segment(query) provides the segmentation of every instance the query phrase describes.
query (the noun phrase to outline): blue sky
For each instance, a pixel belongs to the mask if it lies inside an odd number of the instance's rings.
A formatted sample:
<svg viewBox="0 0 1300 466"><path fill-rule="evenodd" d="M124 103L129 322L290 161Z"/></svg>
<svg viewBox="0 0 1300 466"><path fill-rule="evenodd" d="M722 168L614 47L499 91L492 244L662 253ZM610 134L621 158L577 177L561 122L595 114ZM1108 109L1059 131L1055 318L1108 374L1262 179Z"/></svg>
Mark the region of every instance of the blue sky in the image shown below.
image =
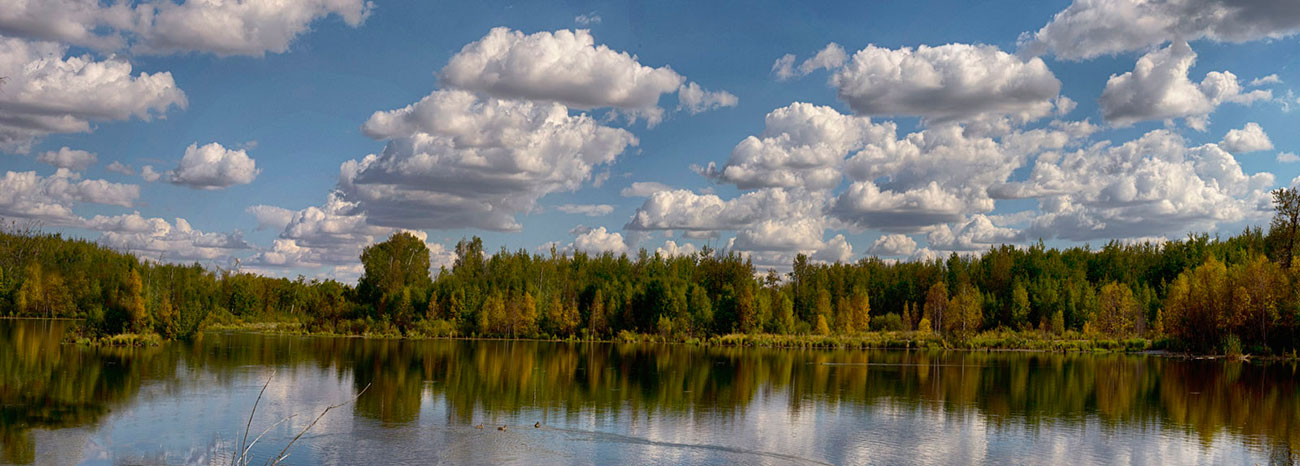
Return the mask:
<svg viewBox="0 0 1300 466"><path fill-rule="evenodd" d="M1292 185L1300 165L1279 154L1300 152L1296 126L1300 9L1288 1L845 2L720 4L584 2L524 4L336 1L198 3L1 0L0 7L0 171L0 215L153 257L228 267L236 257L247 271L355 279L359 248L402 228L424 233L439 264L459 238L479 234L494 249L689 252L704 244L749 254L760 267L785 267L797 252L828 261L880 257L911 259L977 252L997 243L1100 244L1112 239L1178 238L1191 231L1234 233L1246 225L1268 223L1268 190ZM701 98L693 108L682 100L691 85Z"/></svg>

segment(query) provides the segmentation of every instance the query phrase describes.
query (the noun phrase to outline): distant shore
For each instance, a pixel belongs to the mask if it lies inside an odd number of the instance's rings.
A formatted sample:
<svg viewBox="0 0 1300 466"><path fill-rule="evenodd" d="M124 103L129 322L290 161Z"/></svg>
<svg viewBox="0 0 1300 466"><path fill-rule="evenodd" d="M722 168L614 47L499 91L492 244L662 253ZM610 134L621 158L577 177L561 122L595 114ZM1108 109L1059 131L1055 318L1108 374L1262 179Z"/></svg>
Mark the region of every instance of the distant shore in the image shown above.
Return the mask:
<svg viewBox="0 0 1300 466"><path fill-rule="evenodd" d="M1060 336L1047 335L1037 331L992 330L978 333L966 339L945 338L933 332L899 331L875 331L849 335L728 334L703 338L664 337L659 335L624 332L613 338L522 338L481 337L470 335L402 335L398 333L368 332L361 334L309 331L300 322L238 322L208 325L203 332L242 332L263 334L396 340L440 340L519 341L616 343L653 343L732 347L803 349L865 349L968 351L1025 351L1029 352L1149 354L1185 358L1227 358L1269 360L1295 360L1296 355L1222 355L1189 353L1169 350L1167 339L1154 340L1142 338L1117 339L1086 335L1072 331Z"/></svg>

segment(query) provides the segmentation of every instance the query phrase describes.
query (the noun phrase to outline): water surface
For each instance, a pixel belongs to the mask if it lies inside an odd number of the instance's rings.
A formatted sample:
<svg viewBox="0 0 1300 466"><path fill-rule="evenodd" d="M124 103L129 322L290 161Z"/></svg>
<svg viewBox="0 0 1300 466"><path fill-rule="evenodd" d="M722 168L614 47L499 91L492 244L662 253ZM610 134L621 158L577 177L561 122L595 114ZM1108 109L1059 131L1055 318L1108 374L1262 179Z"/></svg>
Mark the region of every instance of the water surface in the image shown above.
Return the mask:
<svg viewBox="0 0 1300 466"><path fill-rule="evenodd" d="M66 322L0 319L0 463L229 463L262 385L271 379L252 423L250 438L268 432L251 450L254 464L273 457L328 406L357 399L324 415L289 451L289 464L448 463L453 464L548 463L631 464L680 462L724 464L905 464L918 463L1049 464L1116 463L1156 464L1294 462L1300 453L1300 388L1296 363L1248 363L1135 355L1072 355L1014 352L841 351L711 348L677 345L582 344L490 341L397 341L207 333L197 341L144 349L99 349L58 344Z"/></svg>

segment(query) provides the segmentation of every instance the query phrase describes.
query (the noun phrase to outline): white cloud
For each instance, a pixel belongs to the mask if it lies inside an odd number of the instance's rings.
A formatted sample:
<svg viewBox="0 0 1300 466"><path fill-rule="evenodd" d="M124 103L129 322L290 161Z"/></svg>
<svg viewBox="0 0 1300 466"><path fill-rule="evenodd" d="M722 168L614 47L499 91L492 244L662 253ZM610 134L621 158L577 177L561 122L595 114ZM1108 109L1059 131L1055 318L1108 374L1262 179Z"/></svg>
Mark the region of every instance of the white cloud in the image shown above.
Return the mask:
<svg viewBox="0 0 1300 466"><path fill-rule="evenodd" d="M765 219L749 225L737 232L731 247L739 250L752 251L814 251L822 248L826 245L822 240L825 228L825 221L820 218L803 217L792 219Z"/></svg>
<svg viewBox="0 0 1300 466"><path fill-rule="evenodd" d="M968 210L965 201L957 196L940 188L938 183L932 182L921 188L907 190L900 192L881 190L875 183L868 181L854 182L836 201L833 210L837 216L863 228L872 228L893 231L911 231L925 226L956 221Z"/></svg>
<svg viewBox="0 0 1300 466"><path fill-rule="evenodd" d="M150 183L158 181L164 175L154 170L154 168L150 165L146 165L142 167L140 175L142 179L146 182Z"/></svg>
<svg viewBox="0 0 1300 466"><path fill-rule="evenodd" d="M1013 244L1024 241L1024 235L1016 229L998 226L993 223L992 218L978 213L967 220L956 223L952 225L946 224L936 226L927 235L928 247L949 251L976 252L982 251L1005 244Z"/></svg>
<svg viewBox="0 0 1300 466"><path fill-rule="evenodd" d="M853 251L852 246L843 235L837 235L825 243L825 246L810 256L810 259L816 262L839 263L846 263L850 261L853 256Z"/></svg>
<svg viewBox="0 0 1300 466"><path fill-rule="evenodd" d="M669 191L675 189L670 186L656 182L633 182L632 184L624 188L620 191L620 195L624 197L648 197L657 192L664 191Z"/></svg>
<svg viewBox="0 0 1300 466"><path fill-rule="evenodd" d="M801 63L796 70L793 65L796 57L790 54L784 55L773 64L772 71L779 80L786 80L800 76L805 76L819 69L834 70L842 67L848 59L846 51L838 44L832 42L814 56Z"/></svg>
<svg viewBox="0 0 1300 466"><path fill-rule="evenodd" d="M1050 52L1064 59L1086 59L1098 56L1148 48L1175 40L1191 41L1203 38L1219 41L1236 43L1269 38L1281 38L1300 32L1300 3L1289 0L1224 1L1220 0L1076 0L1036 33L1021 34L1021 51L1032 56Z"/></svg>
<svg viewBox="0 0 1300 466"><path fill-rule="evenodd" d="M349 202L338 192L331 192L323 205L308 207L297 211L262 205L250 207L248 211L258 218L259 228L272 227L283 222L282 230L270 249L263 250L248 259L247 264L260 267L285 268L335 266L335 275L339 278L352 276L352 269L359 264L359 256L364 248L399 231L406 231L425 241L431 251L431 261L434 265L447 263L447 251L442 245L427 242L427 234L422 231L373 226L368 223L364 212L359 212L357 203Z"/></svg>
<svg viewBox="0 0 1300 466"><path fill-rule="evenodd" d="M541 32L527 35L507 28L494 28L484 37L467 45L449 61L439 74L440 81L445 85L487 94L494 97L550 101L581 109L614 107L634 118L644 116L652 126L662 119L663 109L657 106L661 94L676 92L686 79L667 66L655 68L640 64L634 56L613 50L604 45L595 45L593 37L588 30Z"/></svg>
<svg viewBox="0 0 1300 466"><path fill-rule="evenodd" d="M574 17L574 22L579 25L586 26L595 24L599 24L602 22L602 18L594 12L586 14L581 14Z"/></svg>
<svg viewBox="0 0 1300 466"><path fill-rule="evenodd" d="M1270 150L1274 147L1271 141L1260 125L1254 122L1249 122L1241 129L1232 129L1225 136L1220 146L1226 150L1233 153L1243 153L1259 151Z"/></svg>
<svg viewBox="0 0 1300 466"><path fill-rule="evenodd" d="M1277 162L1282 163L1293 163L1300 162L1300 155L1290 152L1279 152L1276 157Z"/></svg>
<svg viewBox="0 0 1300 466"><path fill-rule="evenodd" d="M1127 238L1209 230L1216 224L1261 218L1272 210L1268 191L1275 179L1271 173L1245 174L1232 155L1215 144L1187 147L1181 136L1166 130L1156 130L1117 146L1104 142L1069 153L1048 152L1040 156L1027 180L993 187L992 192L1000 198L1039 198L1040 214L1031 221L1029 237L1058 238L1081 241L1102 238Z"/></svg>
<svg viewBox="0 0 1300 466"><path fill-rule="evenodd" d="M899 234L884 235L877 239L868 250L868 253L877 256L909 256L915 252L917 248L917 243L911 238L905 235Z"/></svg>
<svg viewBox="0 0 1300 466"><path fill-rule="evenodd" d="M613 212L614 208L612 205L602 204L564 204L557 207L559 211L570 214L579 214L592 217L596 217L608 215Z"/></svg>
<svg viewBox="0 0 1300 466"><path fill-rule="evenodd" d="M36 159L37 161L48 164L57 168L64 168L76 171L83 171L88 167L97 162L97 155L88 151L73 149L65 146L56 151L49 151L39 154Z"/></svg>
<svg viewBox="0 0 1300 466"><path fill-rule="evenodd" d="M991 212L996 204L988 188L1004 182L1034 154L1071 145L1096 130L1094 126L1081 122L1055 124L1051 127L1007 134L996 138L970 135L959 126L949 125L931 128L894 140L892 136L880 142L868 145L845 162L845 170L855 182L839 195L832 212L840 218L860 228L881 228L893 231L910 232L925 226L956 221L966 215Z"/></svg>
<svg viewBox="0 0 1300 466"><path fill-rule="evenodd" d="M81 219L73 213L72 208L79 203L87 203L131 207L139 196L139 186L119 184L97 179L81 179L81 174L61 168L48 177L38 176L35 171L21 172L7 171L0 180L0 216L36 219L54 226L77 226Z"/></svg>
<svg viewBox="0 0 1300 466"><path fill-rule="evenodd" d="M814 190L827 190L838 186L842 177L841 166L846 156L852 151L859 150L870 144L893 140L895 128L894 123L873 124L869 118L842 114L832 108L797 102L770 112L765 119L765 129L761 135L747 137L735 146L726 164L719 169L712 163L700 171L707 176L724 182L736 184L741 189L772 187L804 188Z"/></svg>
<svg viewBox="0 0 1300 466"><path fill-rule="evenodd" d="M662 191L652 194L634 214L624 230L684 230L702 232L737 230L768 219L793 219L812 216L821 216L826 202L824 194L795 192L774 188L767 188L746 193L736 198L724 201L719 196L711 194L701 195L688 190Z"/></svg>
<svg viewBox="0 0 1300 466"><path fill-rule="evenodd" d="M622 234L615 232L608 232L604 226L596 228L590 229L577 234L572 244L566 249L585 252L591 254L598 254L609 252L617 255L627 253L628 249Z"/></svg>
<svg viewBox="0 0 1300 466"><path fill-rule="evenodd" d="M735 107L738 103L738 97L726 91L709 91L702 88L696 83L692 82L680 87L678 91L678 110L687 110L691 115L723 107Z"/></svg>
<svg viewBox="0 0 1300 466"><path fill-rule="evenodd" d="M205 189L209 190L226 188L238 184L250 184L260 172L254 160L248 156L244 149L236 150L227 149L218 143L214 142L200 147L195 143L188 146L177 168L168 172L168 181L174 184L196 189Z"/></svg>
<svg viewBox="0 0 1300 466"><path fill-rule="evenodd" d="M1040 58L1023 60L989 45L948 44L934 47L887 49L871 45L855 53L850 61L832 75L829 82L838 90L839 98L848 103L857 114L876 115L919 116L932 123L1007 117L1020 124L1052 114L1061 84Z"/></svg>
<svg viewBox="0 0 1300 466"><path fill-rule="evenodd" d="M697 246L692 243L685 242L679 245L678 243L672 240L666 240L663 246L656 248L655 252L663 257L668 257L691 256L698 254L700 250Z"/></svg>
<svg viewBox="0 0 1300 466"><path fill-rule="evenodd" d="M1282 82L1278 75L1274 73L1263 77L1257 78L1251 80L1248 85L1251 87L1258 87L1262 86L1269 85L1281 84Z"/></svg>
<svg viewBox="0 0 1300 466"><path fill-rule="evenodd" d="M0 76L6 76L0 96L0 150L26 153L37 139L48 134L91 132L93 121L125 120L135 117L146 121L161 116L171 107L185 108L187 102L184 93L178 88L169 72L132 74L132 66L124 60L113 58L97 61L88 55L65 57L68 46L47 42L31 42L15 38L0 37Z"/></svg>
<svg viewBox="0 0 1300 466"><path fill-rule="evenodd" d="M231 233L207 233L194 229L184 218L176 218L174 224L159 218L146 218L137 213L108 217L98 215L85 221L84 227L104 232L99 239L100 243L112 248L132 253L144 258L153 259L161 257L164 261L180 262L228 258L233 251L252 249L238 231Z"/></svg>
<svg viewBox="0 0 1300 466"><path fill-rule="evenodd" d="M1127 126L1139 121L1184 118L1189 127L1204 131L1208 116L1221 102L1233 102L1247 105L1256 100L1271 98L1271 90L1256 90L1243 93L1235 75L1228 71L1208 73L1200 83L1193 83L1188 77L1188 72L1198 55L1184 42L1178 40L1168 47L1150 52L1138 60L1133 71L1110 77L1099 101L1103 116L1108 123L1117 126Z"/></svg>
<svg viewBox="0 0 1300 466"><path fill-rule="evenodd" d="M258 224L257 230L270 229L281 231L292 221L294 216L297 212L292 210L270 205L254 205L245 209L246 212L253 215L256 219Z"/></svg>
<svg viewBox="0 0 1300 466"><path fill-rule="evenodd" d="M0 12L0 33L68 43L108 51L130 48L137 53L159 54L196 51L227 55L261 56L267 52L280 53L287 51L293 40L309 30L311 23L331 15L337 15L349 26L358 27L373 8L373 4L364 0L304 0L288 2L195 0L178 3L168 0L159 0L103 5L98 2L79 0L57 0L25 1L9 1Z"/></svg>
<svg viewBox="0 0 1300 466"><path fill-rule="evenodd" d="M349 200L357 202L372 224L409 228L431 228L446 229L469 227L497 230L519 230L515 214L533 209L538 199L554 191L573 191L592 178L594 167L609 164L629 146L639 142L626 130L603 126L585 114L573 115L561 104L479 98L469 92L440 90L405 108L373 114L362 129L370 137L389 140L382 153L343 163L339 185Z"/></svg>
<svg viewBox="0 0 1300 466"><path fill-rule="evenodd" d="M131 176L135 175L134 169L129 165L124 164L119 161L112 161L106 168L108 171L124 175Z"/></svg>
<svg viewBox="0 0 1300 466"><path fill-rule="evenodd" d="M285 53L294 39L309 30L311 23L331 15L338 15L348 26L357 27L366 19L373 7L371 2L363 0L301 0L289 2L189 1L178 5L169 0L148 4L150 14L146 22L138 25L134 31L138 37L133 49L138 52L157 54L193 51L209 52L222 56L235 55L260 56L268 52Z"/></svg>

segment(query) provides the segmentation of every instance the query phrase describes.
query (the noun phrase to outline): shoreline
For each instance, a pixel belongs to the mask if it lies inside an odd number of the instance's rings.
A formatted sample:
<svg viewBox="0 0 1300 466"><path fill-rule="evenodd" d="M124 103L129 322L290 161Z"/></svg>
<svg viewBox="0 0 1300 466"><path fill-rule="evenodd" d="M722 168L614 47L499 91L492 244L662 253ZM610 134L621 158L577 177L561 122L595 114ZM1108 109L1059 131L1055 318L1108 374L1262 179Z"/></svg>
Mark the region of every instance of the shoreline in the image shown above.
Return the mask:
<svg viewBox="0 0 1300 466"><path fill-rule="evenodd" d="M613 338L595 339L575 337L565 338L398 335L378 333L348 334L308 331L298 322L250 322L249 323L207 325L200 333L247 333L267 335L411 341L446 340L481 341L508 341L562 343L632 343L776 349L922 350L926 351L1072 353L1145 355L1189 360L1196 359L1250 361L1295 361L1300 359L1293 355L1250 355L1200 354L1167 350L1168 339L1116 339L1087 336L1071 331L1065 337L1045 338L1036 331L1021 332L992 330L977 334L963 341L950 341L936 334L911 331L875 331L853 335L727 334L700 338L663 337L658 335L623 333Z"/></svg>

